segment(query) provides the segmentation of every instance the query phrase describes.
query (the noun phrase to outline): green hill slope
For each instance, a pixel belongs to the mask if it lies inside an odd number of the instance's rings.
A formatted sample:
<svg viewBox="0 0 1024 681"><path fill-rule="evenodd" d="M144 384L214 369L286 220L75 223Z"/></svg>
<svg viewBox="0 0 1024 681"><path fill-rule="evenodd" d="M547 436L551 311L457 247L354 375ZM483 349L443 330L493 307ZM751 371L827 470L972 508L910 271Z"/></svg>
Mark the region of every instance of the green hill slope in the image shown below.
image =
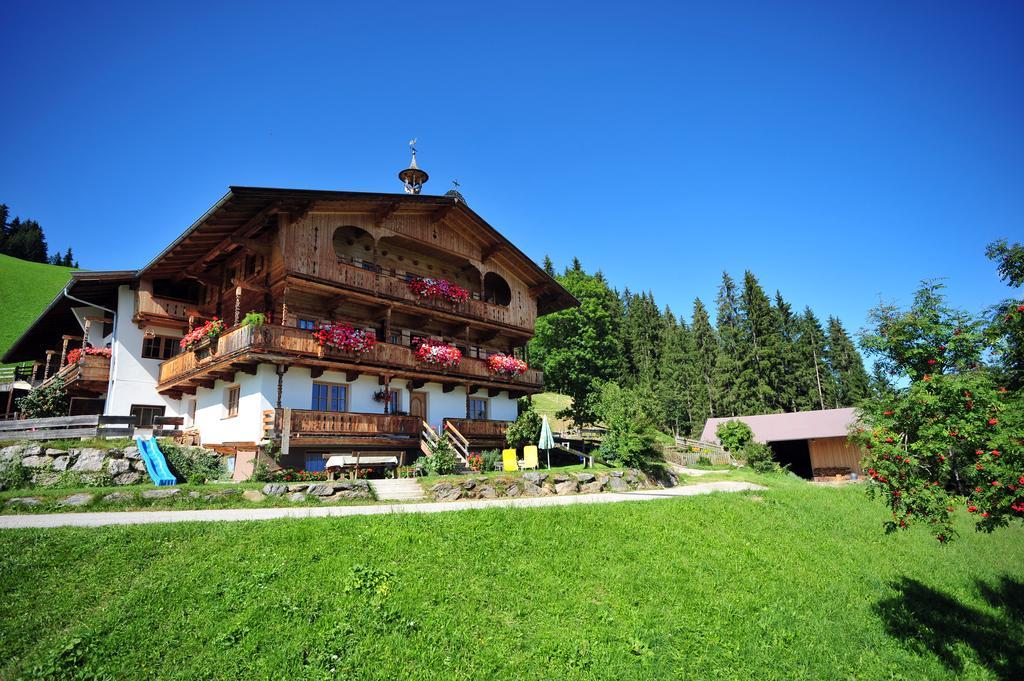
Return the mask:
<svg viewBox="0 0 1024 681"><path fill-rule="evenodd" d="M71 268L31 262L0 254L0 337L0 356L5 352L70 279Z"/></svg>

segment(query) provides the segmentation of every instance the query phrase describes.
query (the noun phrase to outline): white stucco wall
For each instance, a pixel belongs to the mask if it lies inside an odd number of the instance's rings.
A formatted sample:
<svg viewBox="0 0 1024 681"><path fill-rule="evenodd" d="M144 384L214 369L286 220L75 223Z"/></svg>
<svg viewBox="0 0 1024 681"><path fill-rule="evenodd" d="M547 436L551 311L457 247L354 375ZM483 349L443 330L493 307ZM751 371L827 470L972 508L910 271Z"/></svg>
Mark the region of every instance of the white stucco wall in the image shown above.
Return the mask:
<svg viewBox="0 0 1024 681"><path fill-rule="evenodd" d="M488 416L490 420L497 420L514 421L518 415L518 409L516 400L509 397L507 392L502 392L496 397L490 399L490 412Z"/></svg>
<svg viewBox="0 0 1024 681"><path fill-rule="evenodd" d="M181 416L182 402L157 393L156 388L161 360L141 358L144 333L132 320L135 307L135 293L125 284L118 289L118 304L114 331L112 335L111 385L105 405L105 415L128 415L133 404L160 406L166 406L166 416ZM178 337L182 335L179 330L150 327L160 335Z"/></svg>
<svg viewBox="0 0 1024 681"><path fill-rule="evenodd" d="M196 402L195 426L199 429L202 443L207 444L244 443L259 442L263 437L263 412L274 407L271 399L276 399L276 377L272 364L259 365L256 375L237 373L234 382L217 380L212 389L198 388L195 396ZM234 385L240 388L238 415L228 418L226 414L227 390ZM187 405L187 395L182 401Z"/></svg>

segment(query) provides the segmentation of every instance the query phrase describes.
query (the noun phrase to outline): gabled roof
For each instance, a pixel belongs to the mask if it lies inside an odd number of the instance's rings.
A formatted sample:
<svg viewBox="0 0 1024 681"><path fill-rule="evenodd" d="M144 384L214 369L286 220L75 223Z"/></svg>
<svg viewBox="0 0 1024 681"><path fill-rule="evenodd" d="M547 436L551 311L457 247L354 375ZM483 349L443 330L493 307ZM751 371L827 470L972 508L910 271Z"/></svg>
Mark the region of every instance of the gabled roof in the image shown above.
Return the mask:
<svg viewBox="0 0 1024 681"><path fill-rule="evenodd" d="M702 432L701 440L707 442L719 442L715 431L720 423L736 420L746 423L753 432L755 441L764 443L778 441L839 437L847 436L852 425L856 423L856 410L852 408L835 409L749 416L714 418L708 419Z"/></svg>
<svg viewBox="0 0 1024 681"><path fill-rule="evenodd" d="M315 201L344 202L353 208L387 213L397 209L417 209L424 212L435 212L469 235L521 277L538 296L538 311L541 315L578 305L578 301L539 266L462 201L453 196L442 196L231 186L228 192L201 217L138 273L159 278L173 276L205 258L208 265L213 265L240 246L232 240L252 237L271 227L273 214L280 212L303 215Z"/></svg>
<svg viewBox="0 0 1024 681"><path fill-rule="evenodd" d="M62 334L81 334L81 328L71 308L84 307L88 303L116 310L117 286L130 283L135 279L136 271L76 271L71 273L71 279L35 320L18 338L4 354L0 361L7 363L39 359L45 349L59 350L59 345L54 347L55 338L58 343ZM72 300L66 293L87 303Z"/></svg>

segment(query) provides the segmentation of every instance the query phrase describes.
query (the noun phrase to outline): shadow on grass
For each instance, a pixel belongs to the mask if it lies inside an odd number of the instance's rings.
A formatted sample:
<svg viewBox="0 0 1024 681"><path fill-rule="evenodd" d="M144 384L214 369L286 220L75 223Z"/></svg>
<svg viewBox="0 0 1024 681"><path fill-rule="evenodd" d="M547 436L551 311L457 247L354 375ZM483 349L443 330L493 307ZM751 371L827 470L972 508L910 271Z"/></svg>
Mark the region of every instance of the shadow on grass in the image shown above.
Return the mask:
<svg viewBox="0 0 1024 681"><path fill-rule="evenodd" d="M887 633L919 653L930 652L938 657L948 669L957 672L963 671L965 648L972 650L977 660L1000 679L1024 679L1024 583L1003 575L994 585L978 581L977 587L982 598L997 611L995 615L963 604L955 598L911 579L904 579L892 585L898 594L879 602L876 610L886 627Z"/></svg>

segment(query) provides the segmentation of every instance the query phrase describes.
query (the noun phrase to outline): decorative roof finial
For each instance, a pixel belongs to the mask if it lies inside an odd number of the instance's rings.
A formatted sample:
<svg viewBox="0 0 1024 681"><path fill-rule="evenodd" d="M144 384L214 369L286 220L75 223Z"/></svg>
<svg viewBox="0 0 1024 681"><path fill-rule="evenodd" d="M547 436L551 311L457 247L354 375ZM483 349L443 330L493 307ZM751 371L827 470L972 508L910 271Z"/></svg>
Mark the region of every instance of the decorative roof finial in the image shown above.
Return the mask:
<svg viewBox="0 0 1024 681"><path fill-rule="evenodd" d="M460 192L461 183L456 179L451 180L454 189L448 190L445 194L445 196L451 197L460 202L466 203L464 196Z"/></svg>
<svg viewBox="0 0 1024 681"><path fill-rule="evenodd" d="M419 194L423 185L429 178L428 174L419 168L416 161L416 147L417 139L415 138L409 142L412 156L409 167L399 173L398 177L403 183L404 191L409 194Z"/></svg>

